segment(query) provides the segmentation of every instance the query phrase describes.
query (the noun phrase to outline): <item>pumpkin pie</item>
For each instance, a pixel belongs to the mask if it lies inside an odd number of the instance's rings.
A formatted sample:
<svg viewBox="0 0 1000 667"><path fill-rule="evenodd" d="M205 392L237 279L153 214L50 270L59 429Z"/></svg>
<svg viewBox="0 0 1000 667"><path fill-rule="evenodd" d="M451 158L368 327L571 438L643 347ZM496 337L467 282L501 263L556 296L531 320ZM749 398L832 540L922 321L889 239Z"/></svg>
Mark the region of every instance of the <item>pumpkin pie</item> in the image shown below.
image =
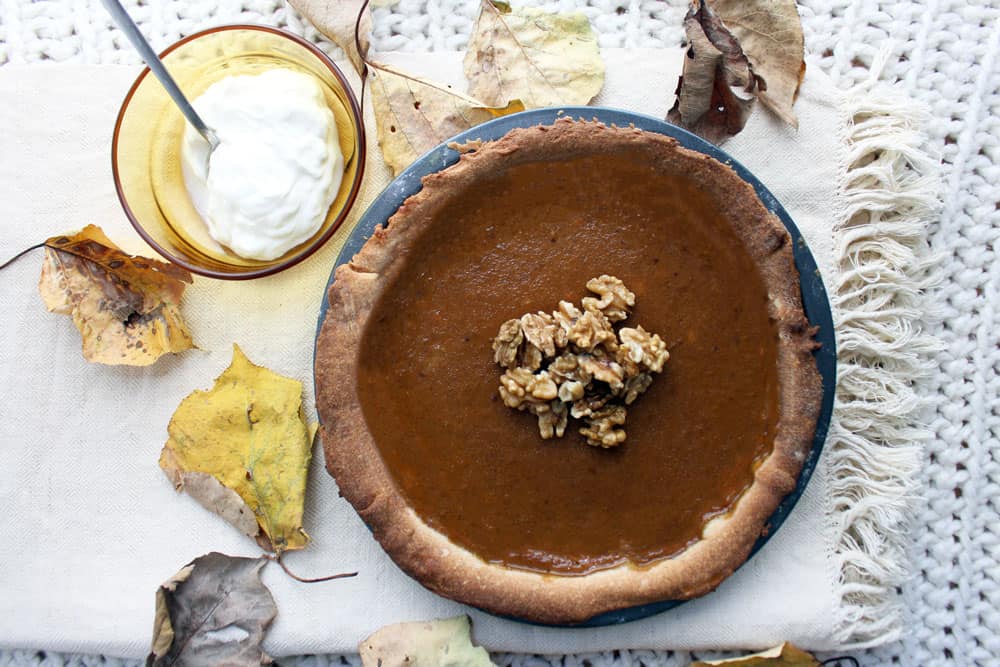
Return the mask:
<svg viewBox="0 0 1000 667"><path fill-rule="evenodd" d="M823 389L813 356L815 332L804 315L789 233L732 168L657 133L566 119L549 125L518 129L463 156L455 165L424 178L421 191L409 198L349 263L337 267L315 360L317 403L328 470L386 552L405 571L436 593L500 614L545 623L578 623L606 611L663 600L692 598L712 590L744 562L782 498L792 490L811 445ZM535 415L509 409L500 398L493 343L501 324L526 313L551 311L561 301L580 303L588 281L599 275L617 276L636 296L630 318L663 337L670 361L644 394L628 408L628 440L613 448L590 447L575 428L556 439L542 439Z"/></svg>

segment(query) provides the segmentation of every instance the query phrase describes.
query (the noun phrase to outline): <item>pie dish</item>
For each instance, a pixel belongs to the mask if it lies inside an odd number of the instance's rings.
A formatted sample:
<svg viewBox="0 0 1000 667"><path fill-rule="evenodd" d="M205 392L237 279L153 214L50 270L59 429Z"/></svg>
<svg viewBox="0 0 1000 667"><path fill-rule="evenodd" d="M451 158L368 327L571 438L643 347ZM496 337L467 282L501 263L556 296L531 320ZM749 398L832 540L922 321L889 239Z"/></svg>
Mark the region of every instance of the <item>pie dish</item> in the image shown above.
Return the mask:
<svg viewBox="0 0 1000 667"><path fill-rule="evenodd" d="M521 128L464 156L455 165L424 178L423 184L335 275L316 349L315 378L327 467L348 499L395 562L431 590L496 613L544 623L580 623L607 611L698 596L715 588L745 560L811 454L825 394L814 356L814 331L803 310L791 238L781 223L733 169L662 134L561 119L550 125ZM669 338L671 365L630 417L628 443L617 452L600 451L575 442L541 441L532 419L498 403L490 342L500 323L525 311L551 309L560 298L576 299L585 280L602 272L621 276L637 293L636 318Z"/></svg>

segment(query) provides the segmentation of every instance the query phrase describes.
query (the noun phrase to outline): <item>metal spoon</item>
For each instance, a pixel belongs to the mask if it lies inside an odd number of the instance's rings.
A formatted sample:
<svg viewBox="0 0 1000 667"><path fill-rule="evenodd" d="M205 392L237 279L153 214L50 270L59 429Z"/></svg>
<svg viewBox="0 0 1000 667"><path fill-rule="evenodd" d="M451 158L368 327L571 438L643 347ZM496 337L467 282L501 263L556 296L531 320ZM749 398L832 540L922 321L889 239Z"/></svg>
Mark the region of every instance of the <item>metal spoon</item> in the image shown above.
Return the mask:
<svg viewBox="0 0 1000 667"><path fill-rule="evenodd" d="M191 105L150 45L143 36L134 22L118 0L102 0L103 4L113 19L139 53L152 73L156 76L174 102L188 121L210 145L209 155L218 146L220 141L214 130L207 126Z"/></svg>

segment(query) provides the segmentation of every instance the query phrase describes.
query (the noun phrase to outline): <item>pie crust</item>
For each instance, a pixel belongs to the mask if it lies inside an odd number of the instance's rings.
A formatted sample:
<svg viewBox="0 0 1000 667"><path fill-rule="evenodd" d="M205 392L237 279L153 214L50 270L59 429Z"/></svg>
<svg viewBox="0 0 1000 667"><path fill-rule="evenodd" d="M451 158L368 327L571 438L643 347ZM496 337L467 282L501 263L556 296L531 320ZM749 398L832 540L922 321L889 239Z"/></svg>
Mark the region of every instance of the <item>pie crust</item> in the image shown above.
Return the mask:
<svg viewBox="0 0 1000 667"><path fill-rule="evenodd" d="M753 190L731 168L707 156L681 147L673 138L632 128L608 127L600 123L561 119L552 125L517 129L462 156L457 164L423 179L423 190L406 200L386 226L380 226L352 261L337 267L328 295L329 307L317 342L315 364L316 398L328 471L389 556L407 573L438 594L499 614L541 623L574 624L608 611L661 601L695 598L714 589L745 561L755 541L768 529L766 523L785 495L793 490L811 445L822 396L821 382L812 353L817 346L803 310L789 234L779 220L763 206ZM455 190L513 161L552 160L606 145L634 147L664 163L683 161L685 171L722 194L725 214L757 266L768 295L768 316L777 330L778 421L772 450L753 472L753 481L727 512L706 522L701 538L676 555L640 567L628 563L572 577L492 564L453 542L418 516L397 488L366 423L357 384L361 345L370 313L412 255L411 250L439 203Z"/></svg>

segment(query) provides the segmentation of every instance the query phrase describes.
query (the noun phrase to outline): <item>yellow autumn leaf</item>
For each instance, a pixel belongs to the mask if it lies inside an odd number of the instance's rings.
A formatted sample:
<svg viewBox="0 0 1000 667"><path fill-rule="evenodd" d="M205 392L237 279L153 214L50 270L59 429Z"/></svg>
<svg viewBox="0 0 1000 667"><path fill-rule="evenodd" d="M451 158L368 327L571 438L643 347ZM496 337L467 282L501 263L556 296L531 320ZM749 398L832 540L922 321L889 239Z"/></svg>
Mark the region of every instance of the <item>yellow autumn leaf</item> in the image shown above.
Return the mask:
<svg viewBox="0 0 1000 667"><path fill-rule="evenodd" d="M769 667L819 667L821 663L813 656L789 643L787 642L762 652L737 658L694 662L691 667L705 667L719 665L730 665L744 667L764 666Z"/></svg>
<svg viewBox="0 0 1000 667"><path fill-rule="evenodd" d="M193 342L180 313L180 301L187 283L193 282L190 273L172 264L125 253L108 238L98 226L89 225L78 233L50 238L44 243L45 253L39 284L42 299L49 311L70 315L82 337L83 355L88 361L112 365L147 366L166 353L176 353L193 347Z"/></svg>
<svg viewBox="0 0 1000 667"><path fill-rule="evenodd" d="M168 425L169 438L162 451L159 464L178 490L184 490L207 508L218 513L246 534L257 539L263 548L279 553L305 547L310 539L302 527L304 500L315 425L307 425L303 417L302 383L251 363L234 343L232 364L217 378L210 391L196 390L181 402Z"/></svg>
<svg viewBox="0 0 1000 667"><path fill-rule="evenodd" d="M524 110L524 106L518 100L501 107L490 107L469 96L457 92L442 84L412 75L387 65L369 62L372 100L377 126L378 141L386 163L396 175L421 155L449 137L493 118Z"/></svg>
<svg viewBox="0 0 1000 667"><path fill-rule="evenodd" d="M603 86L605 71L596 36L586 16L581 13L552 13L531 7L513 8L505 2L482 0L480 14L474 26L464 61L464 71L470 83L469 94L489 105L498 106L519 98L526 108L588 104Z"/></svg>

